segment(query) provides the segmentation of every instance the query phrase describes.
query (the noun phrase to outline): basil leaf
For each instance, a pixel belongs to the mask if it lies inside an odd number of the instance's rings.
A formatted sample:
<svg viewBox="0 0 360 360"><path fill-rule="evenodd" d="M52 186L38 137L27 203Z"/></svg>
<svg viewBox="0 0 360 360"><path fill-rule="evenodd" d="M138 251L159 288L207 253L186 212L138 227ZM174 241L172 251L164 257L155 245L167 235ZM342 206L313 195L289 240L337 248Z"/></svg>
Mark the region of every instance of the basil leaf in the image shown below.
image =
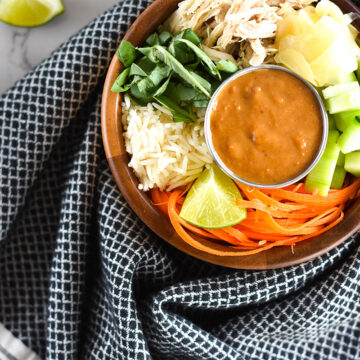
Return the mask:
<svg viewBox="0 0 360 360"><path fill-rule="evenodd" d="M198 88L202 92L209 97L211 97L209 90L205 88L199 80L199 76L194 76L193 73L188 70L172 55L163 47L159 45L155 45L153 48L155 49L157 58L166 64L185 81L194 87Z"/></svg>
<svg viewBox="0 0 360 360"><path fill-rule="evenodd" d="M210 95L212 91L212 87L210 82L208 81L203 77L196 72L191 70L188 70L188 71L191 75L201 86L202 87L203 87Z"/></svg>
<svg viewBox="0 0 360 360"><path fill-rule="evenodd" d="M199 92L197 92L193 99L195 101L205 101L203 100L209 101L209 99L203 94Z"/></svg>
<svg viewBox="0 0 360 360"><path fill-rule="evenodd" d="M162 95L160 95L154 98L156 101L170 110L173 116L173 121L176 122L184 121L185 122L194 122L196 121L196 117L193 113L189 112L182 108L170 99Z"/></svg>
<svg viewBox="0 0 360 360"><path fill-rule="evenodd" d="M196 57L194 56L193 52L190 52L188 48L185 44L181 43L176 43L173 41L169 44L168 50L179 62L185 65L193 62L196 61Z"/></svg>
<svg viewBox="0 0 360 360"><path fill-rule="evenodd" d="M143 57L137 61L137 64L148 76L154 68L155 68L156 64L150 60L150 59L145 56Z"/></svg>
<svg viewBox="0 0 360 360"><path fill-rule="evenodd" d="M129 67L136 59L136 50L134 46L129 42L125 40L122 40L116 53L117 56L122 63L125 67Z"/></svg>
<svg viewBox="0 0 360 360"><path fill-rule="evenodd" d="M137 84L139 91L142 95L144 97L151 97L153 94L155 90L155 86L153 82L147 77L142 79L137 83Z"/></svg>
<svg viewBox="0 0 360 360"><path fill-rule="evenodd" d="M205 108L207 107L209 103L209 99L205 100L194 100L193 102L193 106L197 108Z"/></svg>
<svg viewBox="0 0 360 360"><path fill-rule="evenodd" d="M194 99L199 93L197 90L191 87L179 83L176 87L175 89L176 93L176 95L179 101L190 101ZM206 98L207 98L204 94L200 94Z"/></svg>
<svg viewBox="0 0 360 360"><path fill-rule="evenodd" d="M187 64L186 67L187 69L195 71L198 67L200 63L199 61L196 62L191 64Z"/></svg>
<svg viewBox="0 0 360 360"><path fill-rule="evenodd" d="M160 44L160 42L159 37L157 33L155 33L151 34L146 40L146 43L150 46L152 46Z"/></svg>
<svg viewBox="0 0 360 360"><path fill-rule="evenodd" d="M216 62L216 66L218 70L228 73L232 73L231 74L236 72L239 70L238 66L231 61L227 59L223 59L221 60Z"/></svg>
<svg viewBox="0 0 360 360"><path fill-rule="evenodd" d="M135 63L133 63L130 68L130 76L135 75L143 76L147 76L147 73L140 67Z"/></svg>
<svg viewBox="0 0 360 360"><path fill-rule="evenodd" d="M203 50L190 41L186 39L176 39L178 40L174 40L174 42L180 42L184 43L193 51L200 61L201 61L211 74L217 77L221 80L221 76L216 66L213 62Z"/></svg>
<svg viewBox="0 0 360 360"><path fill-rule="evenodd" d="M173 101L178 104L180 103L177 93L177 85L173 81L169 83L165 92L164 91L164 95L168 98L169 98Z"/></svg>
<svg viewBox="0 0 360 360"><path fill-rule="evenodd" d="M150 72L149 79L155 84L153 85L158 86L162 80L170 75L171 70L169 66L163 63L160 63L156 65L156 66L151 73Z"/></svg>
<svg viewBox="0 0 360 360"><path fill-rule="evenodd" d="M137 101L142 103L145 104L151 101L152 97L152 95L150 96L148 96L139 90L138 84L133 84L130 88L130 93L133 97L137 99Z"/></svg>
<svg viewBox="0 0 360 360"><path fill-rule="evenodd" d="M183 32L182 38L190 41L196 45L200 45L201 41L200 39L192 29L188 28L189 29L185 29Z"/></svg>
<svg viewBox="0 0 360 360"><path fill-rule="evenodd" d="M130 70L130 68L127 68L123 70L114 82L113 87L112 85L111 91L116 92L123 92L128 90L129 88L128 86L126 89L126 85L124 88L123 86L125 83L128 77Z"/></svg>
<svg viewBox="0 0 360 360"><path fill-rule="evenodd" d="M154 63L158 63L159 61L156 55L156 52L155 47L160 45L155 45L152 47L138 48L139 53L140 52L147 57L150 61Z"/></svg>
<svg viewBox="0 0 360 360"><path fill-rule="evenodd" d="M145 106L149 101L150 103L151 99L145 100L146 101L137 98L130 93L128 91L127 95L133 103L134 103L140 106Z"/></svg>
<svg viewBox="0 0 360 360"><path fill-rule="evenodd" d="M186 115L187 116L174 112L172 112L173 116L173 122L193 122L195 121L190 118L190 117Z"/></svg>
<svg viewBox="0 0 360 360"><path fill-rule="evenodd" d="M169 84L171 77L169 76L167 80L158 88L153 96L156 97L163 94L166 90Z"/></svg>
<svg viewBox="0 0 360 360"><path fill-rule="evenodd" d="M201 41L200 39L192 29L188 28L176 34L173 38L174 40L181 39L185 39L192 42L192 43L196 45L200 45Z"/></svg>
<svg viewBox="0 0 360 360"><path fill-rule="evenodd" d="M166 45L172 38L172 35L167 31L162 31L159 35L160 44L162 45Z"/></svg>
<svg viewBox="0 0 360 360"><path fill-rule="evenodd" d="M212 95L221 84L221 82L219 81L213 81L211 84L211 93Z"/></svg>

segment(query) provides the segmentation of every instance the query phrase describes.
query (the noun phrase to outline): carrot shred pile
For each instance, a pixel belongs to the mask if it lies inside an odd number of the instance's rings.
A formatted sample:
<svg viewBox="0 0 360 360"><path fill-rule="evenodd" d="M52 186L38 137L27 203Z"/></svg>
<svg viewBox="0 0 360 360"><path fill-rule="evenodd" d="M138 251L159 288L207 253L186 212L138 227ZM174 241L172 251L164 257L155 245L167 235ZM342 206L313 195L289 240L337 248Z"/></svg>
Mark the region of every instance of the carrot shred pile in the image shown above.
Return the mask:
<svg viewBox="0 0 360 360"><path fill-rule="evenodd" d="M329 194L325 197L315 194L306 193L302 182L285 188L273 189L259 189L236 183L242 194L244 199L237 199L237 205L247 209L247 216L245 220L231 227L219 229L205 229L197 227L188 223L179 216L180 210L184 201L184 197L190 186L183 190L175 190L171 192L161 191L155 187L150 193L154 205L158 206L159 210L168 216L177 234L187 243L197 249L217 256L235 256L255 254L277 246L289 246L293 248L296 243L324 233L342 221L344 217L343 211L347 201L360 196L360 178L349 185L339 190L330 190Z"/></svg>

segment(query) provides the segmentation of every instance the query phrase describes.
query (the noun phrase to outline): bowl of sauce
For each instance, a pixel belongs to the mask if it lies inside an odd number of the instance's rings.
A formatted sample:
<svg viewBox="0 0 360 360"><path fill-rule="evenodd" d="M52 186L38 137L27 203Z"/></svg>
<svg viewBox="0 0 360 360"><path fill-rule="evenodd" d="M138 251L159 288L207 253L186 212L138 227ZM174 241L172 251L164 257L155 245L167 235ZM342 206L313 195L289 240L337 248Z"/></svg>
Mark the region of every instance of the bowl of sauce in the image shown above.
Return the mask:
<svg viewBox="0 0 360 360"><path fill-rule="evenodd" d="M319 95L313 86L296 74L285 68L274 65L265 65L242 69L223 82L213 95L209 103L205 117L205 134L207 145L213 158L222 170L235 180L250 186L265 188L271 188L287 186L299 180L309 173L319 160L324 150L326 144L328 131L328 120L326 111Z"/></svg>

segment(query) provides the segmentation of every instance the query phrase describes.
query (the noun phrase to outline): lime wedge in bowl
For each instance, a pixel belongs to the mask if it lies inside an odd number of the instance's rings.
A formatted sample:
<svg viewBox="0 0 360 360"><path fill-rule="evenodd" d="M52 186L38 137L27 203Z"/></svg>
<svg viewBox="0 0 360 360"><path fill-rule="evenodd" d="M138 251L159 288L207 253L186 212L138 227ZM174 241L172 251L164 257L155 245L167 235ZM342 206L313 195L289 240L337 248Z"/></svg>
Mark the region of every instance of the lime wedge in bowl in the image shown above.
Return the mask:
<svg viewBox="0 0 360 360"><path fill-rule="evenodd" d="M180 217L191 224L203 228L210 228L214 229L228 227L232 226L240 222L246 218L246 209L240 207L236 205L236 198L242 199L240 192L233 181L227 175L221 171L217 165L213 165L209 168L205 169L199 177L194 183L188 193L182 206L180 213Z"/></svg>
<svg viewBox="0 0 360 360"><path fill-rule="evenodd" d="M64 6L61 0L0 0L0 20L9 24L18 26L31 27L43 25L51 20L56 16L60 14L64 11Z"/></svg>

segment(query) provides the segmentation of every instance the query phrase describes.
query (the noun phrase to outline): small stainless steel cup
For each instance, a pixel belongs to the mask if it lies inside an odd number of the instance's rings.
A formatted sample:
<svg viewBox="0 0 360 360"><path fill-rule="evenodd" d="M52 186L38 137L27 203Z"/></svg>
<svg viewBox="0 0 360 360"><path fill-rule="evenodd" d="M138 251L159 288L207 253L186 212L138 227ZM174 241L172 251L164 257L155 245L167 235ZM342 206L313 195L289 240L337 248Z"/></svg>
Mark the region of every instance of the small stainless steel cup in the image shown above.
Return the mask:
<svg viewBox="0 0 360 360"><path fill-rule="evenodd" d="M326 145L328 134L328 118L327 113L321 98L315 88L307 81L292 71L280 66L274 65L262 65L260 66L248 67L237 72L222 83L212 96L208 105L205 116L204 129L207 146L211 155L218 166L229 176L235 180L249 186L263 188L274 188L283 187L295 183L307 175L314 167L322 156ZM254 183L241 178L232 172L224 163L215 150L212 140L211 128L210 124L212 107L215 100L224 87L237 78L251 72L262 69L269 69L287 72L303 82L311 91L316 99L321 113L322 121L322 136L319 148L317 153L310 165L301 173L295 177L281 183L271 184Z"/></svg>

